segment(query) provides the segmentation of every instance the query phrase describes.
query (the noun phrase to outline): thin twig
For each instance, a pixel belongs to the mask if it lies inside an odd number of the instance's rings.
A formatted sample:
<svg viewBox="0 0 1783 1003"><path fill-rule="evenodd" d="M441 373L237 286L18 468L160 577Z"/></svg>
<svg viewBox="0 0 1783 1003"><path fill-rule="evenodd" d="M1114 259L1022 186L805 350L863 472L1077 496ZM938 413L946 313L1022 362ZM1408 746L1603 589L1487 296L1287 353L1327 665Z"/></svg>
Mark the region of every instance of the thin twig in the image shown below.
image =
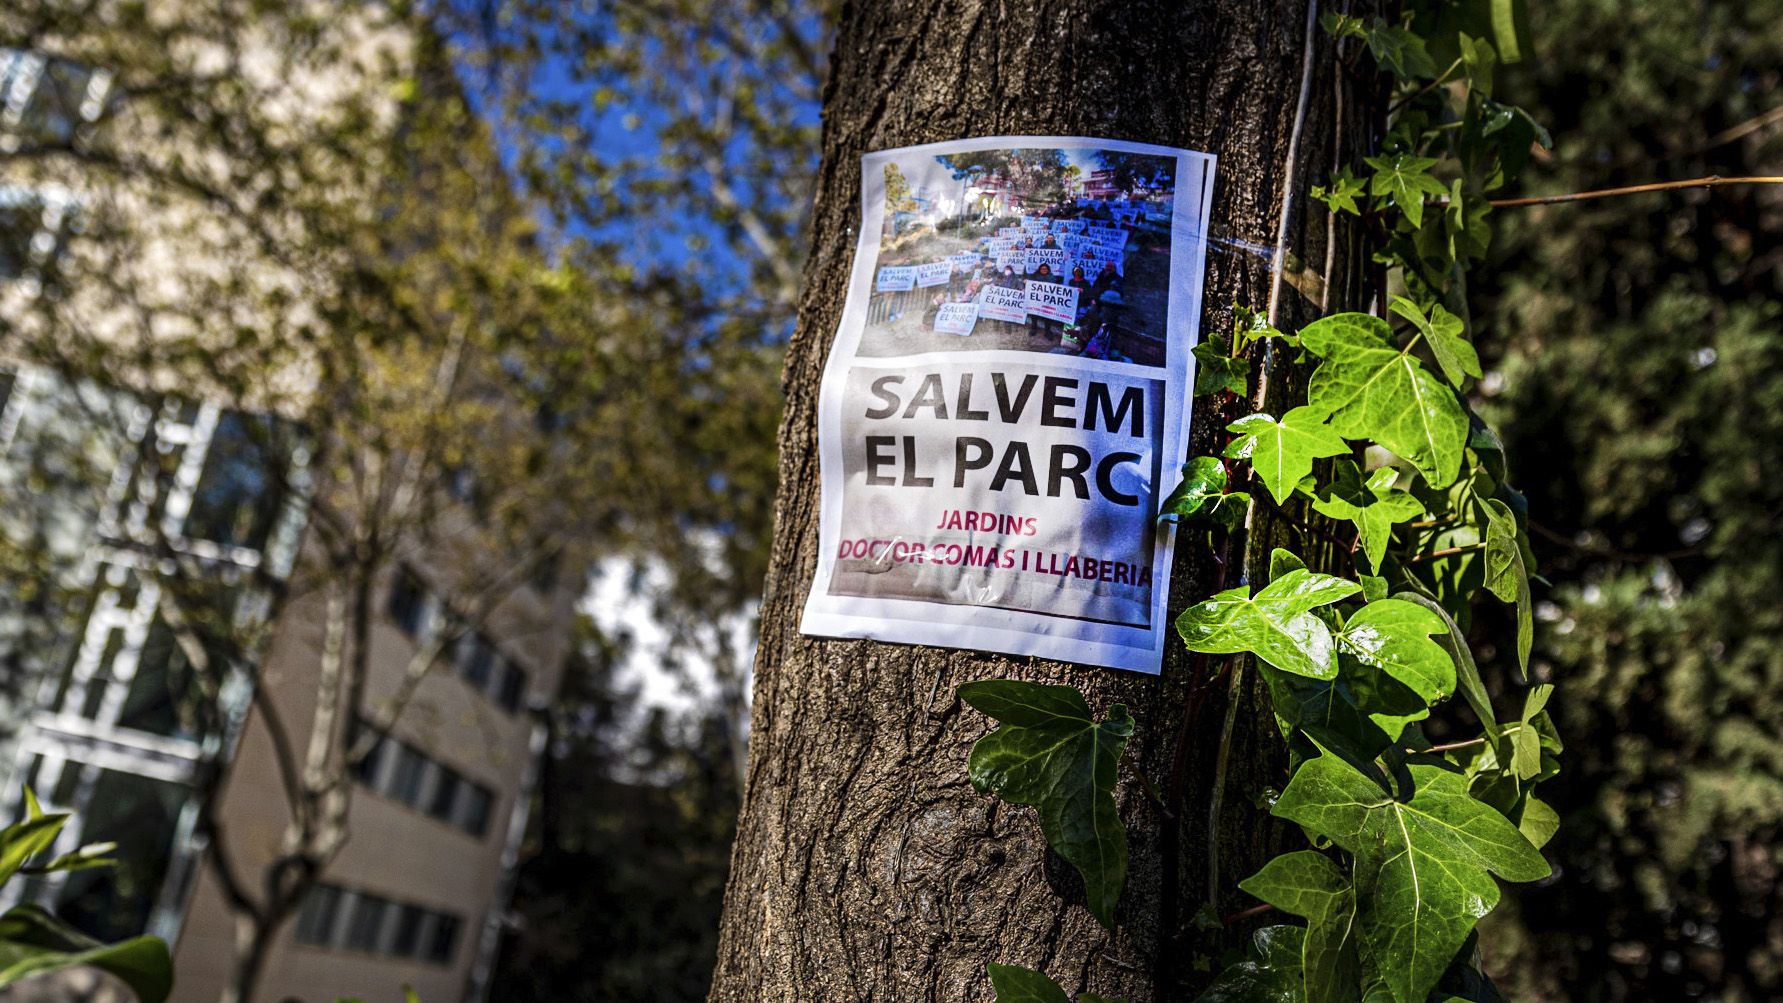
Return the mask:
<svg viewBox="0 0 1783 1003"><path fill-rule="evenodd" d="M1266 902L1261 904L1247 908L1223 917L1220 921L1223 926L1230 926L1248 919L1265 914L1276 907Z"/></svg>
<svg viewBox="0 0 1783 1003"><path fill-rule="evenodd" d="M1577 192L1560 195L1487 200L1489 205L1498 208L1542 205L1585 201L1659 191L1737 185L1764 185L1783 184L1783 176L1746 176L1724 177L1717 174L1693 179L1663 182ZM1427 204L1435 206L1447 204L1448 198L1431 199Z"/></svg>
<svg viewBox="0 0 1783 1003"><path fill-rule="evenodd" d="M1483 548L1486 544L1480 543L1451 547L1415 554L1408 559L1408 563L1414 563L1427 560L1431 560L1467 552Z"/></svg>

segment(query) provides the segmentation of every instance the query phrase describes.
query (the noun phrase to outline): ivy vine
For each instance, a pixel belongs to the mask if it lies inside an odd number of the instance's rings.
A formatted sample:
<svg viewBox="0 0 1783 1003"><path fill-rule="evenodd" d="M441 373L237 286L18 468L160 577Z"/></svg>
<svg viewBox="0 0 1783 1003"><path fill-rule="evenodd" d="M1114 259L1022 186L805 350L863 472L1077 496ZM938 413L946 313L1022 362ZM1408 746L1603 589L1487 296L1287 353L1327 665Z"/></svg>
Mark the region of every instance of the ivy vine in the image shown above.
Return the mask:
<svg viewBox="0 0 1783 1003"><path fill-rule="evenodd" d="M1256 930L1250 952L1223 967L1201 1000L1361 1001L1498 1000L1480 965L1475 925L1500 899L1499 881L1538 881L1550 872L1540 851L1559 821L1535 791L1557 772L1561 742L1545 709L1554 687L1527 684L1516 720L1501 719L1466 641L1476 603L1498 602L1511 608L1518 673L1526 676L1533 627L1524 498L1509 484L1502 443L1468 408L1464 391L1482 372L1465 303L1464 275L1490 244L1491 193L1514 178L1546 135L1523 111L1493 99L1493 71L1526 49L1511 0L1423 0L1393 19L1327 14L1321 22L1345 59L1366 55L1394 82L1388 124L1375 152L1310 191L1333 214L1356 217L1373 243L1384 292L1378 313L1334 313L1289 334L1240 306L1234 335L1198 344L1195 394L1248 396L1254 342L1316 362L1303 406L1235 420L1222 455L1193 457L1159 513L1229 554L1259 507L1295 528L1301 546L1242 563L1251 577L1181 612L1175 627L1203 674L1260 671L1286 745L1291 773L1270 811L1304 830L1312 847L1280 855L1237 885L1260 903L1243 916L1275 911L1298 920ZM970 778L976 788L1037 809L1047 842L1083 875L1091 913L1111 931L1127 865L1126 838L1113 799L1117 768L1134 723L1122 705L1098 719L1076 689L996 679L960 687L962 700L1000 722L970 753ZM989 969L999 1002L1069 1003L1065 992L1040 972L993 963ZM1432 746L1422 728L1434 708L1458 697L1471 709L1478 737Z"/></svg>

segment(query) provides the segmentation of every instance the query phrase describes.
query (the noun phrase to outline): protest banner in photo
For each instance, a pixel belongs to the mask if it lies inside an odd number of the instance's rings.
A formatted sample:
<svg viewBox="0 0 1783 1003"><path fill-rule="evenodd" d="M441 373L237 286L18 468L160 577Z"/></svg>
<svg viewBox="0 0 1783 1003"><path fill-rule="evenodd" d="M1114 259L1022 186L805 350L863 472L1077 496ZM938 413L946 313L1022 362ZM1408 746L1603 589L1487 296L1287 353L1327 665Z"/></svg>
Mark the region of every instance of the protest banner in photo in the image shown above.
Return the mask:
<svg viewBox="0 0 1783 1003"><path fill-rule="evenodd" d="M952 271L952 265L946 259L941 261L929 262L915 266L916 278L916 285L921 288L925 288L945 284L951 279Z"/></svg>
<svg viewBox="0 0 1783 1003"><path fill-rule="evenodd" d="M1025 268L1025 252L1019 249L1004 250L994 255L995 267L1000 271L1005 268L1013 268L1019 271Z"/></svg>
<svg viewBox="0 0 1783 1003"><path fill-rule="evenodd" d="M880 269L875 287L877 291L907 291L915 288L916 268L911 266L888 266Z"/></svg>
<svg viewBox="0 0 1783 1003"><path fill-rule="evenodd" d="M979 254L972 252L961 252L947 257L955 273L963 273L971 271L979 265L981 258Z"/></svg>
<svg viewBox="0 0 1783 1003"><path fill-rule="evenodd" d="M1017 242L1013 237L988 238L985 245L987 252L994 253L1014 249Z"/></svg>
<svg viewBox="0 0 1783 1003"><path fill-rule="evenodd" d="M1127 240L1126 231L1118 227L1096 226L1091 226L1086 229L1086 235L1093 241L1104 244L1123 246Z"/></svg>
<svg viewBox="0 0 1783 1003"><path fill-rule="evenodd" d="M1049 222L1045 217L1031 216L1023 215L1020 220L1020 225L1023 230L1032 231L1039 231L1043 232L1047 229Z"/></svg>
<svg viewBox="0 0 1783 1003"><path fill-rule="evenodd" d="M979 315L979 306L975 303L952 303L940 305L935 322L935 330L961 336L970 336Z"/></svg>
<svg viewBox="0 0 1783 1003"><path fill-rule="evenodd" d="M1028 280L1026 286L1027 312L1031 315L1068 323L1075 322L1077 301L1080 290L1059 283Z"/></svg>
<svg viewBox="0 0 1783 1003"><path fill-rule="evenodd" d="M1033 274L1042 263L1048 265L1052 274L1056 276L1061 274L1067 264L1068 254L1065 250L1057 248L1051 249L1038 248L1025 251L1024 262L1026 273Z"/></svg>
<svg viewBox="0 0 1783 1003"><path fill-rule="evenodd" d="M998 229L998 236L1002 238L1018 238L1022 236L1022 228L1019 226L1005 226Z"/></svg>
<svg viewBox="0 0 1783 1003"><path fill-rule="evenodd" d="M801 625L803 633L996 651L1155 673L1172 630L1166 611L1174 527L1156 523L1157 507L1185 456L1202 290L1215 163L1209 154L1126 142L1066 137L1008 137L967 140L872 153L863 158L859 237L847 298L825 369L817 418L822 491L818 559ZM936 200L958 191L963 177L1007 193L1011 204L1052 205L1071 180L1137 162L1149 192L1163 193L1169 221L1134 238L1122 293L1132 326L1117 333L1104 357L1064 354L1056 329L1021 323L1031 316L1073 321L1080 290L1058 283L1023 281L1020 288L981 286L975 303L941 304L934 313L880 308L874 292L924 284L924 265L878 268L880 254L907 243L906 231L890 232L886 179L893 167L915 197ZM926 254L949 255L977 246L985 229L924 234ZM1012 179L1001 166L1019 157L1024 173Z"/></svg>
<svg viewBox="0 0 1783 1003"><path fill-rule="evenodd" d="M1027 297L1025 288L1014 288L988 284L980 290L978 316L988 319L1021 323L1027 321Z"/></svg>

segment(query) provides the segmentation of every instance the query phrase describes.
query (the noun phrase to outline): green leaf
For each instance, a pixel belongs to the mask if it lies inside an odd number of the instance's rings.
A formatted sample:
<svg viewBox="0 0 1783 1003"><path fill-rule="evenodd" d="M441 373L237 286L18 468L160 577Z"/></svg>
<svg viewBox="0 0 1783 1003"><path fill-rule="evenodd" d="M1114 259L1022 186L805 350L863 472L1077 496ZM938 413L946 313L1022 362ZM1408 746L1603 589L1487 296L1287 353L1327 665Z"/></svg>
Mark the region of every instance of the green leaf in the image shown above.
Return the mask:
<svg viewBox="0 0 1783 1003"><path fill-rule="evenodd" d="M1300 332L1306 349L1324 360L1313 374L1309 389L1310 406L1331 414L1331 425L1348 439L1371 439L1410 462L1434 489L1446 488L1458 475L1469 428L1468 420L1454 392L1410 355L1393 346L1388 322L1368 314L1342 313L1319 320Z"/></svg>
<svg viewBox="0 0 1783 1003"><path fill-rule="evenodd" d="M1238 884L1241 889L1284 912L1308 920L1302 959L1307 1003L1347 1003L1354 999L1360 983L1360 963L1356 940L1354 892L1349 881L1334 862L1319 852L1304 850L1276 856L1255 874Z"/></svg>
<svg viewBox="0 0 1783 1003"><path fill-rule="evenodd" d="M1363 161L1375 170L1370 182L1370 195L1387 199L1402 212L1414 228L1421 227L1424 205L1427 198L1446 195L1448 190L1439 180L1430 175L1429 170L1438 163L1437 159L1401 153L1388 156L1366 157Z"/></svg>
<svg viewBox="0 0 1783 1003"><path fill-rule="evenodd" d="M1523 40L1526 36L1524 5L1522 0L1490 0L1492 28L1498 51L1503 63L1508 64L1519 62L1522 58Z"/></svg>
<svg viewBox="0 0 1783 1003"><path fill-rule="evenodd" d="M1490 96L1493 87L1494 69L1498 59L1491 44L1483 40L1475 39L1465 32L1460 32L1457 39L1459 49L1466 68L1471 87L1485 96Z"/></svg>
<svg viewBox="0 0 1783 1003"><path fill-rule="evenodd" d="M1482 196L1467 193L1462 179L1456 178L1452 184L1447 205L1444 210L1445 229L1448 236L1448 256L1458 262L1474 259L1483 258L1490 244L1491 226L1487 219L1491 210L1490 203Z"/></svg>
<svg viewBox="0 0 1783 1003"><path fill-rule="evenodd" d="M1336 674L1334 644L1328 627L1311 609L1341 600L1360 591L1360 585L1343 579L1299 569L1291 571L1271 581L1252 598L1244 586L1227 590L1184 611L1175 624L1189 650L1219 655L1250 651L1282 671L1315 678L1330 678Z"/></svg>
<svg viewBox="0 0 1783 1003"><path fill-rule="evenodd" d="M1271 551L1269 569L1269 580L1274 580L1296 570L1308 570L1304 560L1296 554L1283 548L1276 548Z"/></svg>
<svg viewBox="0 0 1783 1003"><path fill-rule="evenodd" d="M1495 498L1486 501L1489 518L1485 540L1485 587L1503 602L1515 604L1517 621L1516 648L1520 670L1526 679L1533 636L1533 614L1529 575L1519 538L1520 531L1513 513L1505 502Z"/></svg>
<svg viewBox="0 0 1783 1003"><path fill-rule="evenodd" d="M1402 592L1395 595L1396 599L1414 603L1441 617L1448 631L1438 639L1453 659L1457 672L1457 687L1483 725L1489 741L1496 741L1500 729L1487 691L1464 635L1455 621L1441 605L1431 598L1412 592Z"/></svg>
<svg viewBox="0 0 1783 1003"><path fill-rule="evenodd" d="M1036 807L1047 843L1083 875L1090 912L1112 932L1114 910L1127 872L1127 843L1114 797L1119 757L1134 729L1125 705L1113 705L1104 721L1097 723L1077 689L1011 680L991 680L963 684L958 695L970 705L998 720L1002 726L977 741L969 755L969 776L974 787L1012 802Z"/></svg>
<svg viewBox="0 0 1783 1003"><path fill-rule="evenodd" d="M44 814L31 793L27 789L27 818L0 831L0 886L10 880L29 860L50 848L70 816L66 813Z"/></svg>
<svg viewBox="0 0 1783 1003"><path fill-rule="evenodd" d="M1329 186L1313 186L1310 192L1312 198L1324 204L1331 212L1361 215L1357 200L1366 190L1365 181L1355 176L1347 165L1331 177Z"/></svg>
<svg viewBox="0 0 1783 1003"><path fill-rule="evenodd" d="M1302 1003L1306 1002L1305 981L1301 960L1304 948L1305 930L1296 926L1278 925L1259 929L1253 934L1250 957L1224 969L1216 980L1197 999L1198 1003Z"/></svg>
<svg viewBox="0 0 1783 1003"><path fill-rule="evenodd" d="M166 943L155 937L139 937L107 945L73 929L35 905L20 905L0 916L0 987L9 986L25 978L83 965L99 968L118 978L132 989L142 1003L162 1003L172 991L172 966Z"/></svg>
<svg viewBox="0 0 1783 1003"><path fill-rule="evenodd" d="M1377 18L1367 31L1366 36L1370 50L1379 65L1401 79L1434 78L1438 70L1427 50L1423 39L1409 30Z"/></svg>
<svg viewBox="0 0 1783 1003"><path fill-rule="evenodd" d="M1253 310L1241 304L1234 303L1234 337L1238 348L1242 350L1253 344L1272 338L1279 339L1291 346L1298 347L1298 338L1284 333L1271 324L1265 312Z"/></svg>
<svg viewBox="0 0 1783 1003"><path fill-rule="evenodd" d="M1243 358L1234 358L1228 354L1225 348L1210 339L1198 343L1190 350L1196 361L1196 367L1194 383L1194 396L1205 396L1223 391L1227 391L1242 397L1248 395L1249 361Z"/></svg>
<svg viewBox="0 0 1783 1003"><path fill-rule="evenodd" d="M1430 635L1445 634L1448 629L1443 618L1416 604L1396 599L1383 599L1367 605L1348 619L1338 639L1340 648L1366 664L1382 670L1411 689L1428 704L1444 699L1454 691L1456 683L1455 664L1443 646L1432 640Z"/></svg>
<svg viewBox="0 0 1783 1003"><path fill-rule="evenodd" d="M1433 304L1429 316L1415 303L1404 297L1395 296L1389 308L1395 313L1411 321L1417 328L1431 349L1440 369L1451 384L1460 388L1465 376L1482 377L1482 371L1476 351L1464 335L1464 322L1439 304Z"/></svg>
<svg viewBox="0 0 1783 1003"><path fill-rule="evenodd" d="M1018 966L989 963L987 967L995 994L995 1003L1072 1003L1063 989L1042 973Z"/></svg>
<svg viewBox="0 0 1783 1003"><path fill-rule="evenodd" d="M1542 772L1542 736L1534 720L1544 708L1554 688L1552 684L1539 684L1528 691L1521 717L1521 726L1511 734L1511 749L1510 768L1518 780L1530 780Z"/></svg>
<svg viewBox="0 0 1783 1003"><path fill-rule="evenodd" d="M1384 577L1374 575L1362 574L1357 577L1363 588L1364 602L1371 602L1387 597L1389 589L1387 581Z"/></svg>
<svg viewBox="0 0 1783 1003"><path fill-rule="evenodd" d="M1396 524L1414 519L1425 513L1424 506L1410 493L1392 489L1397 473L1390 467L1380 468L1364 483L1356 463L1345 460L1335 464L1332 482L1322 489L1313 502L1314 510L1333 519L1350 521L1357 527L1361 547L1371 569L1380 570Z"/></svg>
<svg viewBox="0 0 1783 1003"><path fill-rule="evenodd" d="M1534 881L1551 871L1542 856L1506 818L1468 794L1466 778L1436 766L1413 764L1405 768L1414 793L1404 801L1389 796L1373 781L1337 756L1325 755L1301 765L1277 803L1273 812L1329 839L1353 855L1362 951L1398 1003L1421 1003L1455 956L1477 921L1495 905L1500 895L1491 873L1513 881Z"/></svg>
<svg viewBox="0 0 1783 1003"><path fill-rule="evenodd" d="M1326 412L1310 406L1301 406L1288 411L1279 422L1268 414L1251 414L1227 426L1237 436L1224 452L1228 458L1247 459L1278 504L1286 501L1302 478L1311 472L1315 458L1348 453L1349 447L1325 420Z"/></svg>
<svg viewBox="0 0 1783 1003"><path fill-rule="evenodd" d="M1320 24L1329 35L1338 40L1348 37L1367 38L1367 31L1364 21L1358 16L1328 12L1320 16Z"/></svg>
<svg viewBox="0 0 1783 1003"><path fill-rule="evenodd" d="M1546 845L1557 831L1560 824L1559 816L1551 806L1537 798L1532 794L1528 794L1525 799L1523 810L1518 824L1519 830L1533 845L1539 848Z"/></svg>
<svg viewBox="0 0 1783 1003"><path fill-rule="evenodd" d="M1159 519L1172 515L1191 518L1202 515L1226 493L1227 477L1224 465L1218 457L1201 456L1194 458L1182 467L1182 480L1161 503Z"/></svg>

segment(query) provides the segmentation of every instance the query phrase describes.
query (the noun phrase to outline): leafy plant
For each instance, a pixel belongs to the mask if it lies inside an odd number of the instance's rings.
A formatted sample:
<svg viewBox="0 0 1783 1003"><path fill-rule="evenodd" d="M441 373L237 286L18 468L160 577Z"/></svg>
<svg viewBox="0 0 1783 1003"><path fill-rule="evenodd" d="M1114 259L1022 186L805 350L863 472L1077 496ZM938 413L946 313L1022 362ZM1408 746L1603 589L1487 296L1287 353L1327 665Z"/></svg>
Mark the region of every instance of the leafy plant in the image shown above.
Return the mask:
<svg viewBox="0 0 1783 1003"><path fill-rule="evenodd" d="M1366 51L1395 82L1390 122L1377 150L1314 189L1313 196L1364 228L1398 296L1381 289L1379 314L1346 312L1323 317L1290 334L1241 309L1235 338L1203 343L1197 394L1240 392L1250 387L1246 345L1270 338L1316 362L1301 407L1238 419L1221 457L1194 457L1159 514L1235 541L1255 505L1296 527L1306 553L1274 549L1265 579L1224 590L1182 612L1175 625L1188 650L1215 656L1252 657L1272 696L1292 771L1271 812L1305 831L1314 848L1283 854L1238 884L1263 905L1304 922L1257 930L1250 953L1221 970L1202 999L1328 1002L1499 998L1478 964L1476 924L1500 899L1498 881L1535 882L1551 871L1539 850L1559 819L1532 791L1557 771L1560 742L1546 709L1553 686L1531 687L1515 722L1501 725L1465 636L1475 603L1487 595L1514 607L1517 664L1526 673L1532 631L1531 558L1521 497L1508 482L1502 444L1470 411L1464 392L1483 373L1463 303L1465 275L1489 243L1490 193L1513 178L1543 133L1521 113L1490 98L1494 68L1523 52L1513 3L1416 2L1394 20L1330 16L1323 22L1346 59ZM1084 872L1094 914L1108 925L1126 863L1124 842L1106 831L1118 745L1101 745L1102 728L1132 734L1124 707L1101 724L1070 688L998 681L961 687L965 701L1005 723L973 749L973 782L1010 800L1039 805L1048 840ZM1067 854L1055 835L1065 817L1087 826L1093 803L1098 841L1121 848L1119 870ZM1070 750L1070 773L1049 762L1014 781L981 782L981 761L1003 761L1016 743L1038 764L1040 749ZM1037 972L992 966L999 1000L1066 1001L1063 991ZM1471 711L1478 738L1432 746L1422 723L1458 694ZM1041 701L1060 709L1056 723L1033 708Z"/></svg>
<svg viewBox="0 0 1783 1003"><path fill-rule="evenodd" d="M24 903L0 914L0 990L28 977L89 965L110 973L131 988L143 1003L160 1003L169 996L172 986L171 960L165 943L156 937L142 936L111 944L102 943L65 924L38 906ZM65 813L45 813L29 787L24 791L26 818L0 831L0 885L22 874L42 874L112 866L114 862L105 856L114 847L110 844L92 844L37 865L30 862L50 849L71 815Z"/></svg>

